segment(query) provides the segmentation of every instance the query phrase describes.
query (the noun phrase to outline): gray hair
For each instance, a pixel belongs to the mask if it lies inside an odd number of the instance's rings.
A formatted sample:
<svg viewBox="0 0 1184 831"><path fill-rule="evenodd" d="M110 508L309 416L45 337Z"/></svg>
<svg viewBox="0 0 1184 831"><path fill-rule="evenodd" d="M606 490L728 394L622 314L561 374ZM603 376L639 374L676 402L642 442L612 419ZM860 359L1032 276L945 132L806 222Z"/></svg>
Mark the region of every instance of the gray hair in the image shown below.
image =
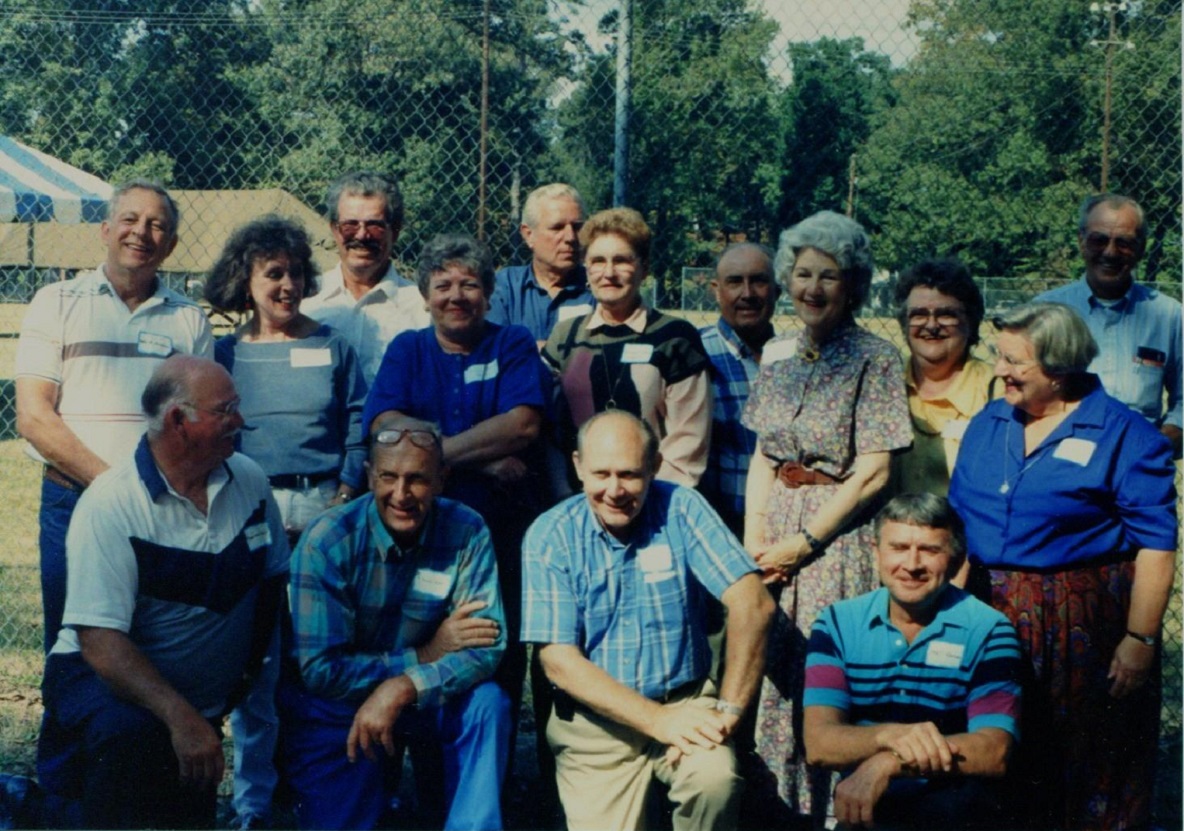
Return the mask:
<svg viewBox="0 0 1184 831"><path fill-rule="evenodd" d="M373 171L353 171L340 176L330 184L325 197L326 207L330 222L336 223L339 219L339 203L342 195L363 196L363 197L382 196L385 201L385 219L393 227L401 227L404 220L404 207L403 198L397 182L393 176Z"/></svg>
<svg viewBox="0 0 1184 831"><path fill-rule="evenodd" d="M916 527L946 530L950 533L953 557L960 559L965 555L967 547L964 523L946 498L929 493L906 493L894 497L877 514L874 521L874 533L878 545L883 526L888 523L900 523Z"/></svg>
<svg viewBox="0 0 1184 831"><path fill-rule="evenodd" d="M1098 205L1104 204L1114 209L1129 206L1135 211L1137 218L1136 240L1141 250L1145 247L1147 236L1147 231L1144 211L1140 204L1132 198L1124 195L1112 193L1104 193L1088 196L1082 201L1079 212L1079 234L1085 235L1090 215Z"/></svg>
<svg viewBox="0 0 1184 831"><path fill-rule="evenodd" d="M112 192L107 208L107 215L108 221L116 215L118 204L122 197L131 191L138 190L143 190L151 192L159 196L165 204L171 227L169 236L174 238L177 234L181 216L179 207L168 191L157 181L144 178L133 178L117 185Z"/></svg>
<svg viewBox="0 0 1184 831"><path fill-rule="evenodd" d="M551 183L537 188L530 192L525 201L522 211L521 223L533 229L537 227L539 220L538 216L539 206L543 201L565 198L574 201L579 207L581 216L587 215L584 202L579 192L571 185L564 183Z"/></svg>
<svg viewBox="0 0 1184 831"><path fill-rule="evenodd" d="M1099 349L1086 324L1071 307L1059 303L1033 302L1015 309L993 320L997 329L1023 335L1032 345L1036 360L1046 374L1063 378L1068 382L1082 379L1093 359L1098 355Z"/></svg>
<svg viewBox="0 0 1184 831"><path fill-rule="evenodd" d="M459 267L480 279L484 293L487 298L492 294L494 287L494 272L491 252L486 245L471 236L462 234L442 234L434 237L425 244L421 252L416 269L417 282L420 293L427 299L432 275L444 271L451 266Z"/></svg>
<svg viewBox="0 0 1184 831"><path fill-rule="evenodd" d="M147 433L150 438L156 438L163 432L165 416L174 406L180 406L186 410L188 421L196 421L198 416L188 407L194 371L194 360L193 356L174 356L160 364L152 374L141 395L141 407L146 419Z"/></svg>
<svg viewBox="0 0 1184 831"><path fill-rule="evenodd" d="M415 418L401 413L392 413L386 414L380 414L373 422L368 440L369 445L368 454L369 461L373 462L374 457L379 450L386 445L380 444L375 438L380 432L388 430L398 430L421 431L430 433L434 439L433 452L438 463L443 466L444 462L442 445L443 435L438 423L428 420Z"/></svg>
<svg viewBox="0 0 1184 831"><path fill-rule="evenodd" d="M873 273L873 263L868 235L861 225L850 218L832 211L820 211L781 233L774 265L776 278L788 288L788 279L801 249L813 248L834 259L848 284L851 312L858 311L867 297Z"/></svg>
<svg viewBox="0 0 1184 831"><path fill-rule="evenodd" d="M595 424L606 418L616 418L623 419L641 433L643 440L643 458L647 473L656 473L660 463L658 438L650 424L632 413L624 410L606 410L595 414L581 425L577 434L577 451L580 455L582 461L584 461L584 448L586 437Z"/></svg>

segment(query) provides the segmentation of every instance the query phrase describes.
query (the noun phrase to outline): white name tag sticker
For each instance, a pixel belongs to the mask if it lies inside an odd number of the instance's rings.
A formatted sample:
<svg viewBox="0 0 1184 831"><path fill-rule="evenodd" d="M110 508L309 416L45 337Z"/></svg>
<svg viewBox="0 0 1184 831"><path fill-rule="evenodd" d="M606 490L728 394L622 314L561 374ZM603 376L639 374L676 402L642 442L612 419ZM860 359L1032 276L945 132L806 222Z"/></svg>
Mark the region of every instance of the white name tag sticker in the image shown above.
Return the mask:
<svg viewBox="0 0 1184 831"><path fill-rule="evenodd" d="M448 573L427 569L421 569L416 572L411 588L412 592L435 598L442 598L446 597L452 585L452 578Z"/></svg>
<svg viewBox="0 0 1184 831"><path fill-rule="evenodd" d="M638 364L647 363L651 360L654 349L653 344L634 343L629 343L624 346L621 361L626 364Z"/></svg>
<svg viewBox="0 0 1184 831"><path fill-rule="evenodd" d="M269 526L265 523L261 523L246 528L244 532L249 549L253 551L265 547L270 546L272 542L272 538Z"/></svg>
<svg viewBox="0 0 1184 831"><path fill-rule="evenodd" d="M167 336L146 332L141 332L138 337L137 351L142 355L168 357L173 353L173 344L171 338Z"/></svg>
<svg viewBox="0 0 1184 831"><path fill-rule="evenodd" d="M935 667L952 668L961 666L965 645L939 641L935 641L929 644L926 659L926 665Z"/></svg>
<svg viewBox="0 0 1184 831"><path fill-rule="evenodd" d="M306 368L327 366L331 365L331 351L327 348L293 348L290 353L290 367L295 368Z"/></svg>
<svg viewBox="0 0 1184 831"><path fill-rule="evenodd" d="M797 343L796 339L789 339L766 344L762 351L761 360L762 365L769 364L792 357L796 354L797 348Z"/></svg>
<svg viewBox="0 0 1184 831"><path fill-rule="evenodd" d="M961 440L965 434L969 421L964 419L953 419L946 422L941 429L941 437L944 439Z"/></svg>
<svg viewBox="0 0 1184 831"><path fill-rule="evenodd" d="M590 304L577 304L558 307L558 320L561 322L569 319L586 316L592 312L593 308Z"/></svg>
<svg viewBox="0 0 1184 831"><path fill-rule="evenodd" d="M657 544L638 550L638 564L642 571L649 573L671 571L673 562L672 552L669 546L664 544Z"/></svg>
<svg viewBox="0 0 1184 831"><path fill-rule="evenodd" d="M1095 442L1083 439L1070 437L1063 440L1059 443L1053 455L1056 458L1072 462L1084 467L1089 463L1097 446Z"/></svg>
<svg viewBox="0 0 1184 831"><path fill-rule="evenodd" d="M473 383L478 383L495 379L499 373L499 367L497 359L488 363L469 366L464 373L464 381L466 384Z"/></svg>
<svg viewBox="0 0 1184 831"><path fill-rule="evenodd" d="M644 572L644 582L648 584L653 583L660 582L674 578L677 573L671 570L670 571L654 572Z"/></svg>

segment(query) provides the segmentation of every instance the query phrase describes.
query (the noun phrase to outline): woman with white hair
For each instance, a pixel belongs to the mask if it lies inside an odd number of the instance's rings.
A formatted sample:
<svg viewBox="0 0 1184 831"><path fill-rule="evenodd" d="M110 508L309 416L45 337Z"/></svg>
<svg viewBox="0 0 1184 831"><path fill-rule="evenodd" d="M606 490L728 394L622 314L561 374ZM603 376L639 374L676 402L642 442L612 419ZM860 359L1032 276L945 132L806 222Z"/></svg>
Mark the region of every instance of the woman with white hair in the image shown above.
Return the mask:
<svg viewBox="0 0 1184 831"><path fill-rule="evenodd" d="M993 401L969 423L954 469L949 499L966 524L972 587L1014 623L1030 670L1023 688L1023 738L1016 779L1035 828L1078 829L1148 828L1159 732L1162 622L1173 584L1177 533L1175 471L1169 442L1141 414L1107 394L1087 368L1099 351L1085 322L1068 306L1055 303L1030 303L997 320L995 375L1004 387L1004 399Z"/></svg>
<svg viewBox="0 0 1184 831"><path fill-rule="evenodd" d="M835 212L819 212L781 234L774 272L791 297L803 329L773 340L764 348L761 370L745 410L744 424L758 434L758 446L750 465L746 495L745 541L780 603L770 638L765 678L758 702L755 741L762 769L751 774L763 796L776 797L760 807L764 819L824 821L830 804L832 776L828 771L808 769L799 724L807 641L815 619L827 604L871 590L877 585L871 523L889 479L891 452L911 445L912 433L899 353L892 344L857 327L854 316L867 295L873 273L868 237L858 223Z"/></svg>

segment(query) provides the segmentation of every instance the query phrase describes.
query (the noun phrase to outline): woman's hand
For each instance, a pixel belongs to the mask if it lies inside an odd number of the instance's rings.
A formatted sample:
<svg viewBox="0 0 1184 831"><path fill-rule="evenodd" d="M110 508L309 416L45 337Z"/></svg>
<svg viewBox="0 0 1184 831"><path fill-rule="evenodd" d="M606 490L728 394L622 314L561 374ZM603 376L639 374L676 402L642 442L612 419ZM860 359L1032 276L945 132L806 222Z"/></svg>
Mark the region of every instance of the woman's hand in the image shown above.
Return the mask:
<svg viewBox="0 0 1184 831"><path fill-rule="evenodd" d="M1121 640L1114 653L1107 677L1113 682L1109 690L1111 697L1120 699L1139 689L1147 681L1156 648L1128 635Z"/></svg>
<svg viewBox="0 0 1184 831"><path fill-rule="evenodd" d="M786 582L812 552L811 547L804 534L796 533L776 543L751 551L762 572L762 581L767 585Z"/></svg>

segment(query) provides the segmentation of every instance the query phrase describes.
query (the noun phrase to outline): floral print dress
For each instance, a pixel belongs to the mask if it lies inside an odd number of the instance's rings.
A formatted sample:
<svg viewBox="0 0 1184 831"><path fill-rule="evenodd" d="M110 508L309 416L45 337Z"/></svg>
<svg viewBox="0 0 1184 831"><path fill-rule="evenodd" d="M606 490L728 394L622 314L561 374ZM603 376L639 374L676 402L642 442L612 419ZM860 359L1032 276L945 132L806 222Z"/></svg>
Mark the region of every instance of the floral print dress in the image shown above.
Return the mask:
<svg viewBox="0 0 1184 831"><path fill-rule="evenodd" d="M786 335L766 344L759 373L744 414L744 424L758 434L763 454L773 463L792 461L844 480L852 471L857 455L903 449L912 443L912 430L900 356L892 344L849 323L836 330L819 348L819 358L809 362L798 348L803 334ZM882 501L878 499L845 522L840 533L811 558L780 588L777 613L770 636L765 675L758 700L755 738L760 770L753 772L756 787L766 797L773 796L792 813L824 820L829 811L833 777L829 772L806 767L801 731L801 704L806 653L811 627L823 608L836 601L866 592L878 586L871 522ZM838 490L839 484L788 488L774 481L767 504L767 540L773 541L798 532Z"/></svg>

